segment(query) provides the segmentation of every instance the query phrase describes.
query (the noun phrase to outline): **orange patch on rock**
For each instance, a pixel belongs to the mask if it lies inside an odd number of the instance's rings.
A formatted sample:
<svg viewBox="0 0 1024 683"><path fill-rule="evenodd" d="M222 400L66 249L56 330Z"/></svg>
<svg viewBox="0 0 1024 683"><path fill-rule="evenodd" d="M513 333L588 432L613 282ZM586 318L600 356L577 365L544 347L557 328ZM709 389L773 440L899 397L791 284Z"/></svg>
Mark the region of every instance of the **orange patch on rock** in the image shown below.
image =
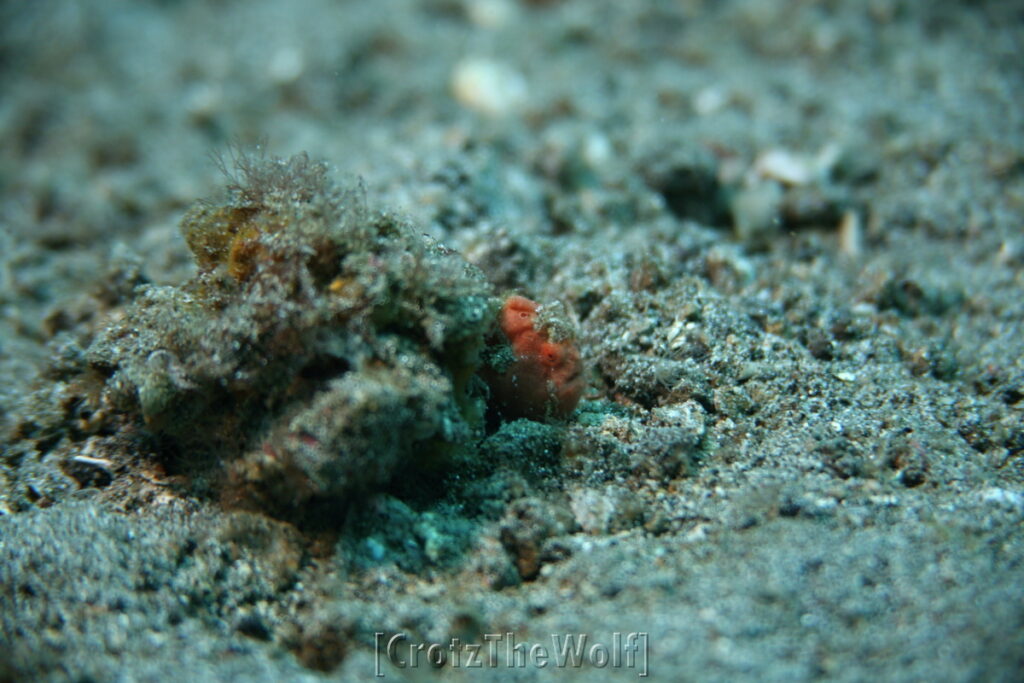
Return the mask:
<svg viewBox="0 0 1024 683"><path fill-rule="evenodd" d="M533 419L555 418L564 419L571 415L582 395L584 389L583 366L577 346L572 340L552 341L546 330L537 328L537 304L523 296L510 296L501 310L500 327L512 349L515 359L502 373L492 372L485 374L492 393L503 414L509 417L523 417Z"/></svg>

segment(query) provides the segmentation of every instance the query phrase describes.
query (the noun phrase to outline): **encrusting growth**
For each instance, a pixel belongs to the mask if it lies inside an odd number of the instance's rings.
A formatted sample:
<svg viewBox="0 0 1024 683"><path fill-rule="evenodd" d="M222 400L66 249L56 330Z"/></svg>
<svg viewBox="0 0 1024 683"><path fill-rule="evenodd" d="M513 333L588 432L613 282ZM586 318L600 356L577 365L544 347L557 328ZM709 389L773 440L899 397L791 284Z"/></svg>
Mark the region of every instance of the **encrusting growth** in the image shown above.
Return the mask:
<svg viewBox="0 0 1024 683"><path fill-rule="evenodd" d="M557 331L538 322L538 305L526 297L515 295L506 299L500 315L500 328L511 348L514 358L500 367L493 363L484 372L492 393L492 397L503 414L509 417L523 417L533 419L555 418L564 419L570 416L581 398L584 389L583 366L577 346L571 336L561 330Z"/></svg>

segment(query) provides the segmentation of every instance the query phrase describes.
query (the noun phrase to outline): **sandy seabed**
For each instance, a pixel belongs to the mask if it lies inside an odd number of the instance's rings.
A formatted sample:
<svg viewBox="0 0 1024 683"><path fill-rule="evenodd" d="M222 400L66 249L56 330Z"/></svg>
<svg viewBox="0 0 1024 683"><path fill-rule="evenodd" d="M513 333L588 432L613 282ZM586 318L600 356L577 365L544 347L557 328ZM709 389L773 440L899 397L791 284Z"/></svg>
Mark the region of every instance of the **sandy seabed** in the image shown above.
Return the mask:
<svg viewBox="0 0 1024 683"><path fill-rule="evenodd" d="M0 4L0 650L0 680L362 680L378 672L393 680L628 680L646 670L654 680L1018 680L1024 664L1024 13L1021 2L480 0L248 2L49 0ZM584 397L569 420L515 420L497 411L474 371L498 356L490 318L511 293L540 301L577 344L586 367Z"/></svg>

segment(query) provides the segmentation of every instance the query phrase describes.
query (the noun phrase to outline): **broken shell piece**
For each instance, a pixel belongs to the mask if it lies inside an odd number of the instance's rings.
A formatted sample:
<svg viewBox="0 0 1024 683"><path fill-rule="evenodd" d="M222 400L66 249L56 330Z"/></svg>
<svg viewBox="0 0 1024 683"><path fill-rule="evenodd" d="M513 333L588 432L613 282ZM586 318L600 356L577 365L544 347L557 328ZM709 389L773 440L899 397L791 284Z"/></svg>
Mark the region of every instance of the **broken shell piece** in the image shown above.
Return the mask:
<svg viewBox="0 0 1024 683"><path fill-rule="evenodd" d="M768 150L759 155L753 166L753 171L760 176L773 179L788 185L806 185L827 176L839 157L839 148L834 145L828 145L812 158L779 148Z"/></svg>

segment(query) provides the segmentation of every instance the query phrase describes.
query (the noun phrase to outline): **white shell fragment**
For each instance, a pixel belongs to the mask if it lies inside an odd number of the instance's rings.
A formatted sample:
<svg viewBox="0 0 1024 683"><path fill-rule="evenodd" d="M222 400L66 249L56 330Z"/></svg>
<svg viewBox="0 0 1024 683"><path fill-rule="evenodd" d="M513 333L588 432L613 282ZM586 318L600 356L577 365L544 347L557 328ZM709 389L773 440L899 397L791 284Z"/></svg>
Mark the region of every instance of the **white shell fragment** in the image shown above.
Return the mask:
<svg viewBox="0 0 1024 683"><path fill-rule="evenodd" d="M828 145L813 157L798 154L781 148L769 149L759 155L753 166L754 172L762 177L773 179L788 185L807 185L826 176L839 158L839 148L833 145Z"/></svg>
<svg viewBox="0 0 1024 683"><path fill-rule="evenodd" d="M465 58L456 64L452 72L451 83L452 93L458 102L468 108L487 115L496 116L512 113L521 108L526 101L528 88L525 78L516 70L507 64L487 58Z"/></svg>

